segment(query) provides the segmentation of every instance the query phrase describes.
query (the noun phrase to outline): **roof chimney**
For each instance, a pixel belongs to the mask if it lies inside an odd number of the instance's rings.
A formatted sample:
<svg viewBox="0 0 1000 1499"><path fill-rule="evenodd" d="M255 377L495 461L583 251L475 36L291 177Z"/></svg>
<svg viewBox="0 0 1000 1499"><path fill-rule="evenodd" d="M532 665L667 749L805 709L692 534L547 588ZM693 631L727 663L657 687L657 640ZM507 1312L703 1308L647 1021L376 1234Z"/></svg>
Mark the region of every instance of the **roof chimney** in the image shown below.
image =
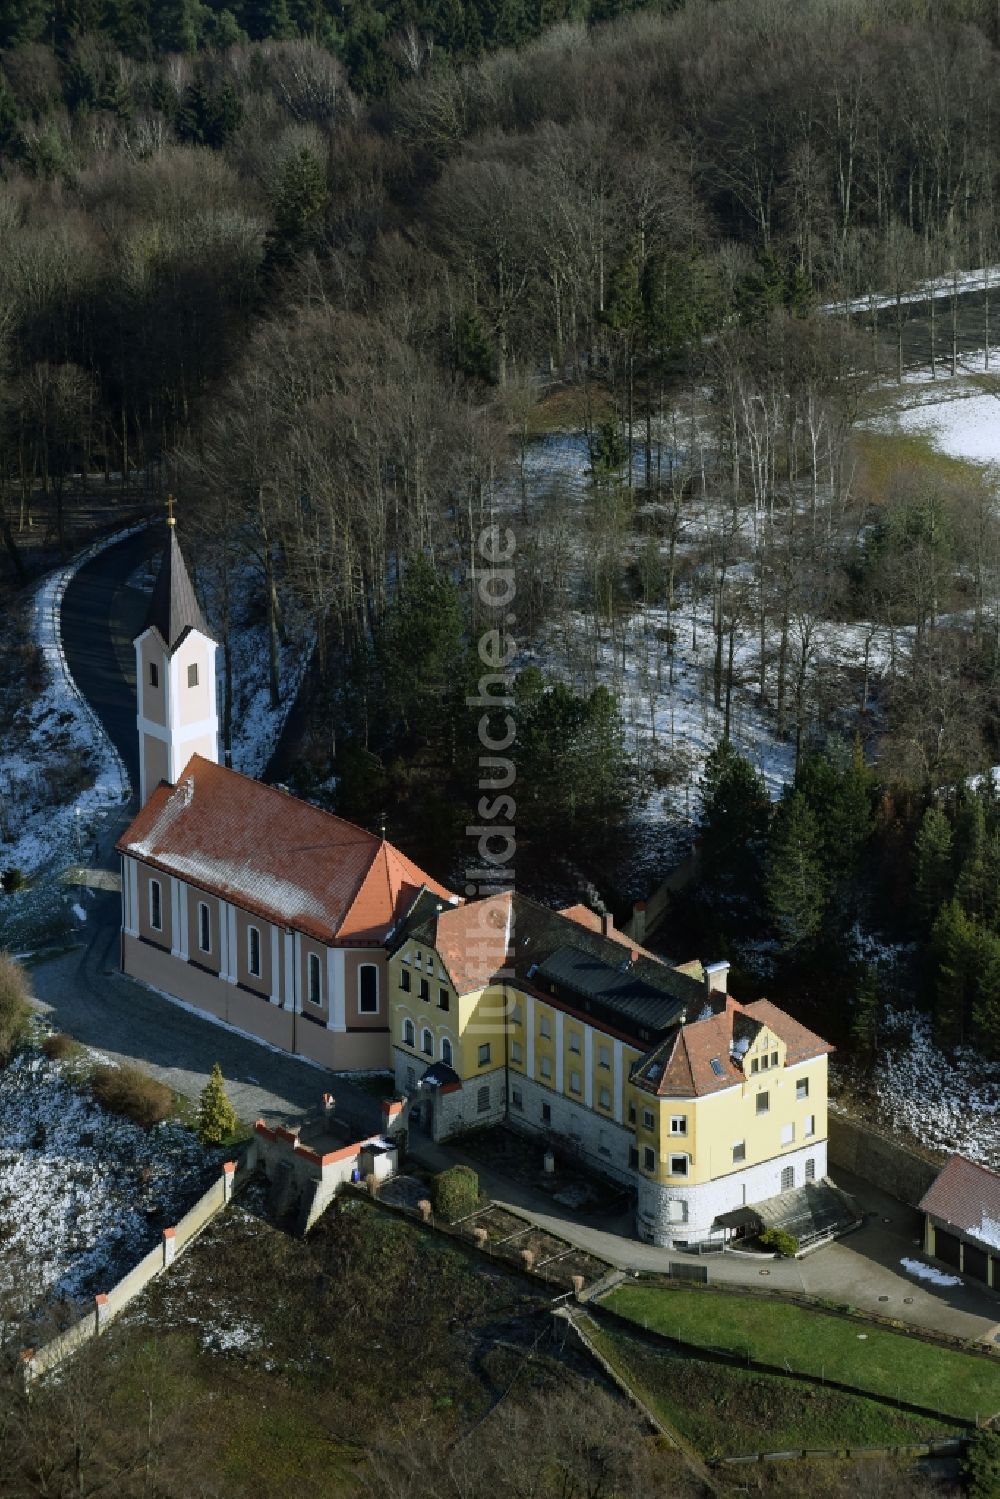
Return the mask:
<svg viewBox="0 0 1000 1499"><path fill-rule="evenodd" d="M639 954L637 950L632 949L630 953L630 962L633 964L637 962L639 958Z"/></svg>
<svg viewBox="0 0 1000 1499"><path fill-rule="evenodd" d="M703 966L706 993L709 997L714 993L726 994L730 964L728 960L721 960Z"/></svg>
<svg viewBox="0 0 1000 1499"><path fill-rule="evenodd" d="M601 917L601 926L602 934L606 937L611 936L614 931L614 921L613 916L609 913L605 912Z"/></svg>

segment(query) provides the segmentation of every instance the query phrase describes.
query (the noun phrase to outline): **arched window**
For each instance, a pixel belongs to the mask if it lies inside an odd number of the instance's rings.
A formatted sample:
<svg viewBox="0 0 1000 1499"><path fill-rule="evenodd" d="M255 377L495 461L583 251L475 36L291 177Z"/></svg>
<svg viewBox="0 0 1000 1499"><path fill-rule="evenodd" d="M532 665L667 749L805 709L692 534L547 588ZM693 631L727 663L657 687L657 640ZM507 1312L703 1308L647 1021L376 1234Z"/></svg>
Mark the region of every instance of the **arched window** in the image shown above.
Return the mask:
<svg viewBox="0 0 1000 1499"><path fill-rule="evenodd" d="M453 1063L453 1049L451 1041L445 1037L441 1043L441 1061L450 1067Z"/></svg>
<svg viewBox="0 0 1000 1499"><path fill-rule="evenodd" d="M408 1046L415 1047L415 1031L414 1022L408 1018L403 1021L403 1043Z"/></svg>
<svg viewBox="0 0 1000 1499"><path fill-rule="evenodd" d="M424 1054L433 1058L433 1038L432 1033L429 1028L424 1028L422 1032L421 1049Z"/></svg>
<svg viewBox="0 0 1000 1499"><path fill-rule="evenodd" d="M314 953L308 953L308 962L307 996L310 1003L317 1005L322 1004L321 964L318 955Z"/></svg>
<svg viewBox="0 0 1000 1499"><path fill-rule="evenodd" d="M377 1014L379 1006L378 983L378 967L372 963L362 963L358 971L358 1006L360 1014Z"/></svg>

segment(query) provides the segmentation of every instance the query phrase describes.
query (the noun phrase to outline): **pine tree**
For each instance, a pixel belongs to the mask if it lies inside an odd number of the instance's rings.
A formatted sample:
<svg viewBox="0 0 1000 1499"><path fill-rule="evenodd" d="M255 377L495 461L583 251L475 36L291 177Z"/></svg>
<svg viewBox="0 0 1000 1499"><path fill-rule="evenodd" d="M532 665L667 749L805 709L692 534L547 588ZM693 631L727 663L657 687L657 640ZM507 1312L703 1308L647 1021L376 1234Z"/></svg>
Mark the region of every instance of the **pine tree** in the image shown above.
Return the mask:
<svg viewBox="0 0 1000 1499"><path fill-rule="evenodd" d="M877 971L874 965L867 964L857 992L851 1024L851 1035L856 1048L870 1059L878 1049L879 1033L882 1005Z"/></svg>
<svg viewBox="0 0 1000 1499"><path fill-rule="evenodd" d="M977 950L974 975L972 1005L972 1022L977 1049L993 1059L1000 1057L1000 937L988 930L978 929L977 934Z"/></svg>
<svg viewBox="0 0 1000 1499"><path fill-rule="evenodd" d="M745 887L750 885L758 872L759 846L765 831L769 803L764 782L748 761L737 752L729 740L723 738L707 758L700 785L700 806L703 848L706 863L712 870L724 863L732 878Z"/></svg>
<svg viewBox="0 0 1000 1499"><path fill-rule="evenodd" d="M956 897L968 915L978 921L983 920L987 907L993 899L987 887L988 874L986 820L983 803L977 795L963 811L962 841L964 852L955 890Z"/></svg>
<svg viewBox="0 0 1000 1499"><path fill-rule="evenodd" d="M935 967L933 983L934 1031L939 1044L952 1047L964 1040L971 1003L971 992L979 946L975 925L968 918L957 900L952 899L942 907L932 930L931 949Z"/></svg>
<svg viewBox="0 0 1000 1499"><path fill-rule="evenodd" d="M323 165L308 147L303 147L286 160L281 176L274 208L274 223L266 238L265 266L269 271L287 262L307 247L318 231L329 194Z"/></svg>
<svg viewBox="0 0 1000 1499"><path fill-rule="evenodd" d="M952 831L948 817L938 805L934 804L925 811L915 842L915 865L914 890L917 913L925 929L930 926L943 903L950 898L953 890L952 861Z"/></svg>
<svg viewBox="0 0 1000 1499"><path fill-rule="evenodd" d="M237 1132L238 1120L235 1110L226 1093L220 1065L215 1062L209 1079L201 1093L198 1120L198 1136L204 1143L219 1144Z"/></svg>
<svg viewBox="0 0 1000 1499"><path fill-rule="evenodd" d="M805 798L800 792L794 792L777 807L769 836L766 865L766 891L768 907L784 951L802 951L819 936L826 908L828 887L822 863L820 834L816 819Z"/></svg>

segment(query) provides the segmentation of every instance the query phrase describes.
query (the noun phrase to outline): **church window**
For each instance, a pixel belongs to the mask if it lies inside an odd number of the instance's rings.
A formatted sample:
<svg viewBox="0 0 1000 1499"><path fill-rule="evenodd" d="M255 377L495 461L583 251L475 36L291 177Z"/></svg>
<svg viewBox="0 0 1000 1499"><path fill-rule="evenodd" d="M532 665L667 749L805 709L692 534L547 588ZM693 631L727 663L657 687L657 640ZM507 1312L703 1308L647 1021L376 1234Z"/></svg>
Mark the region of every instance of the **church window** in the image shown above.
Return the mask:
<svg viewBox="0 0 1000 1499"><path fill-rule="evenodd" d="M441 1043L441 1061L450 1067L453 1063L453 1050L451 1041L447 1038L444 1038Z"/></svg>
<svg viewBox="0 0 1000 1499"><path fill-rule="evenodd" d="M367 963L360 965L358 975L359 997L359 1014L374 1014L378 1012L379 1005L378 996L378 970L376 964Z"/></svg>
<svg viewBox="0 0 1000 1499"><path fill-rule="evenodd" d="M317 1005L322 1004L321 966L319 956L314 953L308 953L307 997L310 1003Z"/></svg>
<svg viewBox="0 0 1000 1499"><path fill-rule="evenodd" d="M413 1021L408 1018L403 1021L403 1044L411 1047L415 1045L415 1029Z"/></svg>
<svg viewBox="0 0 1000 1499"><path fill-rule="evenodd" d="M187 683L189 688L197 687L199 679L197 663L190 663L187 669Z"/></svg>
<svg viewBox="0 0 1000 1499"><path fill-rule="evenodd" d="M153 930L160 931L162 927L162 896L161 885L158 880L152 879L149 885L149 901L150 923Z"/></svg>
<svg viewBox="0 0 1000 1499"><path fill-rule="evenodd" d="M248 930L248 965L250 976L261 977L261 951L260 930L254 926L250 926Z"/></svg>
<svg viewBox="0 0 1000 1499"><path fill-rule="evenodd" d="M151 662L149 666L149 683L152 688L157 688L159 684L159 677L157 663Z"/></svg>
<svg viewBox="0 0 1000 1499"><path fill-rule="evenodd" d="M200 902L198 907L199 921L199 944L200 950L207 953L211 951L211 927L210 910L206 903Z"/></svg>

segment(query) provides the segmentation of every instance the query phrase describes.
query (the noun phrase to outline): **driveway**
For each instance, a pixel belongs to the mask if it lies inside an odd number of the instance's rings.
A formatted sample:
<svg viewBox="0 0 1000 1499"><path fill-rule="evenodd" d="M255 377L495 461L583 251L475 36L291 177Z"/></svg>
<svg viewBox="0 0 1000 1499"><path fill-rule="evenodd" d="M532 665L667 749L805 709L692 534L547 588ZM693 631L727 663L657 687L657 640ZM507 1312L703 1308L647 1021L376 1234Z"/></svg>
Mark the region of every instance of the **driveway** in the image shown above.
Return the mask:
<svg viewBox="0 0 1000 1499"><path fill-rule="evenodd" d="M135 1062L185 1097L196 1101L216 1060L220 1064L231 1100L241 1118L250 1121L260 1117L272 1122L299 1117L318 1106L324 1090L335 1093L337 1114L363 1135L375 1132L382 1122L378 1098L364 1088L348 1084L317 1067L271 1048L175 1003L122 975L118 969L120 902L115 892L96 891L87 905L86 946L32 967L31 976L37 1007L52 1025L117 1061Z"/></svg>

